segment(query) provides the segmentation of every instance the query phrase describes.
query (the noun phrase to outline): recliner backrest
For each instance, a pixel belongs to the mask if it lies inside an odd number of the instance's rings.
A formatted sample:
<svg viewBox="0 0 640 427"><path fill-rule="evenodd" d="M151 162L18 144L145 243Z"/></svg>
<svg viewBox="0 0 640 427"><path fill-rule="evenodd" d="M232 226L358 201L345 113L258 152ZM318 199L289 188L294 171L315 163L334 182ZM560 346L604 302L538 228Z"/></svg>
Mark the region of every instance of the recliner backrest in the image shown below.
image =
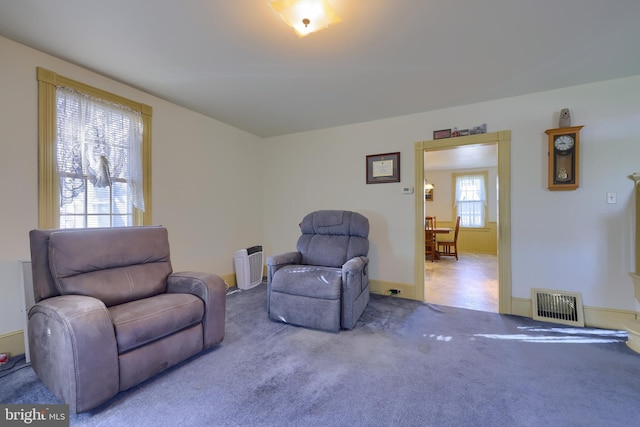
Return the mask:
<svg viewBox="0 0 640 427"><path fill-rule="evenodd" d="M72 294L92 296L101 300L109 306L155 295L166 291L166 279L172 271L169 253L168 233L164 227L125 227L75 230L35 230L31 232L32 250L32 266L34 273L34 293L37 301L51 296Z"/></svg>
<svg viewBox="0 0 640 427"><path fill-rule="evenodd" d="M302 255L302 263L308 265L315 265L331 267L341 267L347 260L360 256L367 256L369 247L368 235L369 231L369 223L367 218L356 212L336 210L320 210L309 214L304 217L300 225L302 234L298 240L297 249Z"/></svg>

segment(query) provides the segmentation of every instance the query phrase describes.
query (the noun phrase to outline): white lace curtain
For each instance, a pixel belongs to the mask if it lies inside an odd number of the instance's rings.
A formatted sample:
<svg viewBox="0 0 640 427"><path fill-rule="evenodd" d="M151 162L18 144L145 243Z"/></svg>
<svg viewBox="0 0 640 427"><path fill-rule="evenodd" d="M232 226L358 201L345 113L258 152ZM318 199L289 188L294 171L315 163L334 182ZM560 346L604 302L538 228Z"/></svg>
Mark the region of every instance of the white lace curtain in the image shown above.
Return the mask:
<svg viewBox="0 0 640 427"><path fill-rule="evenodd" d="M485 214L485 208L487 205L487 201L484 176L480 175L465 175L456 177L456 194L454 203L459 216L461 217L461 226L468 227L485 227L485 222L484 218Z"/></svg>
<svg viewBox="0 0 640 427"><path fill-rule="evenodd" d="M132 205L144 212L144 202L142 182L142 159L141 154L142 132L142 115L125 107L94 98L67 88L58 87L56 91L57 103L57 134L56 145L57 169L59 180L61 206L71 203L84 191L87 181L98 188L111 186L114 181L127 182Z"/></svg>

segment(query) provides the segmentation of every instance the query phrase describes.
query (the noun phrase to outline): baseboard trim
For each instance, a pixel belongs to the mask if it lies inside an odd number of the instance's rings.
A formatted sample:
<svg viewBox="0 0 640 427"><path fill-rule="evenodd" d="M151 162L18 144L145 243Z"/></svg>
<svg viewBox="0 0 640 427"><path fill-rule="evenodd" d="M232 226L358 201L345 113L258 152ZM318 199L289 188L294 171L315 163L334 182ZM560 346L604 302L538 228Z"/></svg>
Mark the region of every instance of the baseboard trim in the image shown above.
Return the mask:
<svg viewBox="0 0 640 427"><path fill-rule="evenodd" d="M584 312L585 326L599 328L615 330L626 330L626 327L629 322L640 321L640 314L632 311L589 306L584 306ZM388 289L400 289L402 293L394 296L414 299L415 291L415 286L391 282L370 280L371 288L372 293L388 295ZM511 315L532 318L532 302L530 298L524 298L512 297L511 302ZM640 335L640 326L637 331ZM638 346L640 349L640 336Z"/></svg>
<svg viewBox="0 0 640 427"><path fill-rule="evenodd" d="M228 289L232 287L237 286L237 281L236 274L234 273L233 273L225 275L221 275L226 284ZM262 276L263 278L267 276L267 267L265 264L263 267L263 274Z"/></svg>
<svg viewBox="0 0 640 427"><path fill-rule="evenodd" d="M229 274L227 275L221 276L224 281L225 281L227 289L236 286L236 276L234 272L233 274Z"/></svg>
<svg viewBox="0 0 640 427"><path fill-rule="evenodd" d="M532 318L532 304L531 299L512 297L511 307L512 315L515 315L519 316Z"/></svg>
<svg viewBox="0 0 640 427"><path fill-rule="evenodd" d="M606 308L589 306L584 306L584 312L585 326L599 328L617 330L625 330L625 326L627 322L638 320L638 313L631 311ZM512 314L532 318L532 303L531 299L523 298L518 298L512 297Z"/></svg>
<svg viewBox="0 0 640 427"><path fill-rule="evenodd" d="M24 332L21 330L12 332L0 335L0 353L8 353L9 357L21 354L25 354L25 349Z"/></svg>
<svg viewBox="0 0 640 427"><path fill-rule="evenodd" d="M375 280L369 279L370 288L370 292L376 294L395 297L410 299L417 299L421 301L424 299L422 298L416 298L416 287L413 285L404 283ZM398 294L392 295L388 294L390 289L396 289L401 292Z"/></svg>
<svg viewBox="0 0 640 427"><path fill-rule="evenodd" d="M640 353L640 322L636 321L629 321L625 323L625 328L628 333L628 337L627 346L631 349L637 353Z"/></svg>
<svg viewBox="0 0 640 427"><path fill-rule="evenodd" d="M637 320L638 313L632 311L612 309L596 307L585 306L584 309L585 325L587 326L599 328L619 330L625 330L625 326L628 322Z"/></svg>

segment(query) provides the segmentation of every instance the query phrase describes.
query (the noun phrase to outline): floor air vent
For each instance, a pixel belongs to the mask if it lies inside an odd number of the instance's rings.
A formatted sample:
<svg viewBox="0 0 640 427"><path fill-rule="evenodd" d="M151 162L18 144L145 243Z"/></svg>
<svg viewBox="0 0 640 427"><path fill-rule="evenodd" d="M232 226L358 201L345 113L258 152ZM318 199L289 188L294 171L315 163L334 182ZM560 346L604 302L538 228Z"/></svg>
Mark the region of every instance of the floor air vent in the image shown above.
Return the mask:
<svg viewBox="0 0 640 427"><path fill-rule="evenodd" d="M580 293L576 293L543 289L532 289L533 319L537 320L564 324L573 326L584 327L584 320L582 300Z"/></svg>

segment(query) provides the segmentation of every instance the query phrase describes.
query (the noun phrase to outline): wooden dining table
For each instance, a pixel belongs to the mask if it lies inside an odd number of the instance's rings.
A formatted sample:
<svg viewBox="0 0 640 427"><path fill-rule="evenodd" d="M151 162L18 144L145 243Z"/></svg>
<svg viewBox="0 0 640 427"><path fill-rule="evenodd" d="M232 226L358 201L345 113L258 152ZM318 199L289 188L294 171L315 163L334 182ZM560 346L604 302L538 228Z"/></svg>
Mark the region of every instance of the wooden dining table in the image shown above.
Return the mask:
<svg viewBox="0 0 640 427"><path fill-rule="evenodd" d="M425 229L425 236L428 230L436 234L447 234L454 230L452 228L440 227L435 227L437 228L429 229L430 230ZM434 252L434 259L440 259L440 255L438 250L437 249L437 242L436 245L436 249Z"/></svg>
<svg viewBox="0 0 640 427"><path fill-rule="evenodd" d="M432 231L437 234L445 234L450 232L454 230L451 228L435 228L430 231Z"/></svg>

